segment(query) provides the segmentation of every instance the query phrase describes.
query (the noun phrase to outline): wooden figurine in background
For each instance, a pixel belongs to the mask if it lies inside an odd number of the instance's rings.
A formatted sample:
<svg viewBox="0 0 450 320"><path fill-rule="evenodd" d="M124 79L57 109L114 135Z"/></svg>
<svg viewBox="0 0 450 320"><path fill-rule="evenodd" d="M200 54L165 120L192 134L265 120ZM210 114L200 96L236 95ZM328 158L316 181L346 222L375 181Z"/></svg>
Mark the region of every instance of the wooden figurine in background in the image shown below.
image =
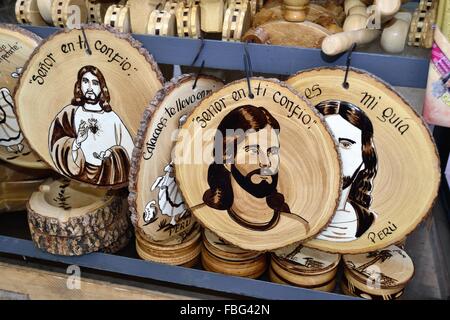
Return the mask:
<svg viewBox="0 0 450 320"><path fill-rule="evenodd" d="M283 16L286 21L295 22L302 22L306 20L307 13L307 9L310 1L308 0L283 0L283 7L284 11Z"/></svg>
<svg viewBox="0 0 450 320"><path fill-rule="evenodd" d="M131 31L130 8L126 5L115 4L110 6L106 12L104 19L104 24L108 26L112 27L116 29L120 32L126 33L130 33Z"/></svg>

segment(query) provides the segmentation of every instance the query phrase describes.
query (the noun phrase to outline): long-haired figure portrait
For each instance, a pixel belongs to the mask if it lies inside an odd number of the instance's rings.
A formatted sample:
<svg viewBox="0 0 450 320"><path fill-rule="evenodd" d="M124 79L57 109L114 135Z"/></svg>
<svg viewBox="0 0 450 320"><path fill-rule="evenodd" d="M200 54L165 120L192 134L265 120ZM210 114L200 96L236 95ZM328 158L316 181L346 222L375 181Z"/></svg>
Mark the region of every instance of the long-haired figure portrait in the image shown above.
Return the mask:
<svg viewBox="0 0 450 320"><path fill-rule="evenodd" d="M111 98L106 79L100 70L94 66L84 66L78 72L70 104L64 107L51 124L49 132L49 147L52 159L59 171L66 175L88 183L104 185L111 185L127 183L131 154L134 146L132 138L127 128L111 106Z"/></svg>
<svg viewBox="0 0 450 320"><path fill-rule="evenodd" d="M374 132L372 123L365 113L358 107L348 102L332 100L328 100L320 103L315 107L324 117L338 145L343 167L343 183L341 200L338 209L327 228L319 235L318 239L334 241L352 241L363 235L370 227L376 218L376 214L370 210L375 178L378 170L376 150L374 142Z"/></svg>
<svg viewBox="0 0 450 320"><path fill-rule="evenodd" d="M240 225L252 230L267 230L273 228L280 219L280 214L290 214L290 209L283 194L277 190L279 176L280 156L280 145L279 134L281 129L277 120L263 107L258 107L251 105L243 105L233 110L226 115L218 126L214 143L214 162L208 167L208 181L209 189L204 192L203 200L209 207L219 210L226 210L231 218ZM299 216L292 214L306 226L307 222Z"/></svg>

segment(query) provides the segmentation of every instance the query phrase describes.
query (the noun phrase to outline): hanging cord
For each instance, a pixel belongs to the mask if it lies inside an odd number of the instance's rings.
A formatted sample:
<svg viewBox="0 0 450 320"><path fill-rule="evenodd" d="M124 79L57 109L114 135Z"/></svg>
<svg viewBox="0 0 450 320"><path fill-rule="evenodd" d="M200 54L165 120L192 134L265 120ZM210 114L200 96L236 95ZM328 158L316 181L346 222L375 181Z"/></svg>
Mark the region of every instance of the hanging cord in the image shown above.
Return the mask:
<svg viewBox="0 0 450 320"><path fill-rule="evenodd" d="M205 42L203 37L204 36L200 35L201 44L197 53L192 63L191 64L192 68L195 65L201 54L205 46ZM200 68L196 74L195 80L193 84L192 89L195 89L197 85L198 80L203 70L205 64L205 60L203 58Z"/></svg>
<svg viewBox="0 0 450 320"><path fill-rule="evenodd" d="M351 65L352 55L356 48L357 44L355 42L350 49L349 49L347 57L346 68L344 79L344 81L342 85L345 89L347 89L349 88L348 77L349 70Z"/></svg>
<svg viewBox="0 0 450 320"><path fill-rule="evenodd" d="M248 42L244 42L243 46L244 48L244 53L243 57L245 70L248 88L248 91L250 99L252 99L254 98L254 94L252 93L251 88L250 78L253 77L253 73L251 61L247 46Z"/></svg>
<svg viewBox="0 0 450 320"><path fill-rule="evenodd" d="M88 42L86 34L83 26L81 26L81 29L83 36L86 46L85 48L88 55L92 55L92 51L90 47L89 42Z"/></svg>

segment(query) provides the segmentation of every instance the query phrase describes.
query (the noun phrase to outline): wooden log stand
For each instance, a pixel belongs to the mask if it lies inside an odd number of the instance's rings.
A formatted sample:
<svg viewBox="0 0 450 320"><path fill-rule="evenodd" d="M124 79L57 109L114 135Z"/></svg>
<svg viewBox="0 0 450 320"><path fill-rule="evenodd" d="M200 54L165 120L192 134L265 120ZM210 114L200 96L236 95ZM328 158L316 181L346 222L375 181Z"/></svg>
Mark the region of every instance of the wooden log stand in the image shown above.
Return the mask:
<svg viewBox="0 0 450 320"><path fill-rule="evenodd" d="M128 209L125 192L109 192L105 190L95 189L87 185L64 179L58 180L48 180L40 186L39 191L33 193L28 204L28 221L32 238L37 247L52 254L67 255L80 255L112 247L108 250L118 250L125 245L130 236L129 229Z"/></svg>
<svg viewBox="0 0 450 320"><path fill-rule="evenodd" d="M84 28L85 39L82 30L63 30L46 39L29 60L15 93L17 104L16 110L20 125L33 148L53 169L71 179L90 184L94 186L110 188L120 188L127 185L132 152L134 146L133 139L139 127L142 114L150 100L161 87L164 80L155 61L142 45L129 36L98 25L89 25ZM45 67L46 72L38 71Z"/></svg>
<svg viewBox="0 0 450 320"><path fill-rule="evenodd" d="M313 237L325 226L337 207L341 180L339 155L332 137L319 116L302 97L278 80L259 78L250 78L251 93L246 79L231 83L204 99L188 118L183 128L183 134L179 135L174 151L174 158L176 177L187 204L201 224L225 240L245 250L263 251L275 249ZM320 194L312 190L321 190Z"/></svg>
<svg viewBox="0 0 450 320"><path fill-rule="evenodd" d="M369 253L354 255L344 255L343 258L345 265L344 276L341 282L341 288L344 294L371 300L395 300L401 297L408 282L412 279L414 272L414 266L412 261L405 251L396 246L388 246L390 247Z"/></svg>
<svg viewBox="0 0 450 320"><path fill-rule="evenodd" d="M171 152L175 136L179 128L184 122L187 116L198 104L201 100L224 85L221 80L208 76L183 75L170 81L157 93L144 113L133 154L129 188L130 192L129 201L134 223L139 235L137 239L140 256L146 259L172 264L185 264L193 260L192 252L200 254L201 240L199 235L200 229L189 208L184 201L175 180L173 163L171 157ZM168 255L169 250L173 252L172 256Z"/></svg>
<svg viewBox="0 0 450 320"><path fill-rule="evenodd" d="M344 82L346 71L344 67L311 69L294 75L287 82L299 92L304 94L322 115L336 138L343 161L343 169L344 179L342 197L337 212L327 227L315 240L309 241L306 245L323 251L345 253L358 253L378 250L402 240L416 228L426 217L431 210L438 194L441 172L436 148L428 127L423 120L405 100L390 86L371 74L357 69L349 69L346 86Z"/></svg>
<svg viewBox="0 0 450 320"><path fill-rule="evenodd" d="M31 150L22 131L15 114L15 105L13 97L13 93L24 66L31 55L34 49L38 46L42 39L36 35L26 30L14 25L4 24L0 24L0 37L5 48L2 52L3 58L0 65L0 159L21 167L33 169L43 169L47 168L46 164Z"/></svg>

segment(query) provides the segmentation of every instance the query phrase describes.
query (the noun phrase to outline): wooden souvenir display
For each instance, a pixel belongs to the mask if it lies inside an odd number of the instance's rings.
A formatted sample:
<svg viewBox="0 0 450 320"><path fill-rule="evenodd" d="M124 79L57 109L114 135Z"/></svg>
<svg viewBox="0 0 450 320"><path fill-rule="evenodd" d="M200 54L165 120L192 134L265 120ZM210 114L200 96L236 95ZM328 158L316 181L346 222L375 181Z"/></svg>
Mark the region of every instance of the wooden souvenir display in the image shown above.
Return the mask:
<svg viewBox="0 0 450 320"><path fill-rule="evenodd" d="M37 26L45 26L46 24L45 20L42 17L39 11L37 4L37 0L17 0L15 6L15 13L17 22L24 24L29 24Z"/></svg>
<svg viewBox="0 0 450 320"><path fill-rule="evenodd" d="M393 53L402 53L405 47L408 35L409 27L410 26L409 22L399 18L393 18L384 28L382 33L380 42L381 46L386 52Z"/></svg>
<svg viewBox="0 0 450 320"><path fill-rule="evenodd" d="M52 4L53 0L37 0L37 4L39 12L41 16L48 25L53 25L52 14L51 8L52 10Z"/></svg>
<svg viewBox="0 0 450 320"><path fill-rule="evenodd" d="M216 235L212 231L205 229L203 234L202 263L205 270L229 275L251 278L255 279L261 276L265 271L267 267L267 258L265 253L245 250L239 248L227 242Z"/></svg>
<svg viewBox="0 0 450 320"><path fill-rule="evenodd" d="M315 249L310 249L298 244L294 244L287 247L283 248L271 253L271 262L270 277L272 282L292 285L315 290L330 292L334 290L336 283L336 275L340 259L340 255L323 252Z"/></svg>
<svg viewBox="0 0 450 320"><path fill-rule="evenodd" d="M305 95L322 115L336 138L343 163L343 173L344 177L342 196L337 212L329 224L316 239L304 244L327 252L356 253L373 251L400 241L413 231L430 211L438 193L440 178L440 166L435 145L428 129L423 120L405 100L391 87L372 75L358 69L349 69L346 89L343 83L346 72L344 68L318 68L298 73L287 81L292 86L301 93Z"/></svg>
<svg viewBox="0 0 450 320"><path fill-rule="evenodd" d="M129 188L130 192L129 200L130 210L133 216L132 220L139 231L138 245L142 251L147 251L141 257L151 260L174 264L184 264L192 260L188 249L200 253L201 239L195 234L201 231L185 203L176 183L174 173L174 166L171 156L172 147L177 131L186 119L188 114L196 107L201 100L223 86L222 82L215 78L207 76L183 75L170 81L156 95L145 112L137 136L135 147L133 154ZM169 248L176 251L183 251L188 260L176 255L166 257ZM185 243L190 239L197 240L189 246Z"/></svg>
<svg viewBox="0 0 450 320"><path fill-rule="evenodd" d="M412 278L414 273L414 266L412 261L405 251L396 246L391 246L387 248L373 252L355 255L343 255L345 266L344 276L341 282L341 288L344 294L372 300L393 300L398 299L402 296L405 287Z"/></svg>
<svg viewBox="0 0 450 320"><path fill-rule="evenodd" d="M176 19L175 14L170 12L171 11L159 10L158 9L152 11L149 18L146 33L152 35L171 36L175 36L177 31L176 28Z"/></svg>
<svg viewBox="0 0 450 320"><path fill-rule="evenodd" d="M186 5L182 3L176 7L176 13L177 31L178 37L182 37L199 38L201 33L200 26L200 7L197 5Z"/></svg>
<svg viewBox="0 0 450 320"><path fill-rule="evenodd" d="M104 24L114 28L120 32L127 33L131 33L131 28L129 8L127 5L112 5L107 9L104 19Z"/></svg>
<svg viewBox="0 0 450 320"><path fill-rule="evenodd" d="M251 94L245 79L231 83L202 101L188 118L174 148L174 158L176 177L187 204L201 224L232 244L246 250L262 251L276 249L314 236L327 224L337 206L341 179L339 157L334 141L321 119L304 99L281 82L274 79L250 78Z"/></svg>
<svg viewBox="0 0 450 320"><path fill-rule="evenodd" d="M232 2L231 2L225 12L222 33L222 40L227 41L241 41L241 37L247 32L251 25L251 8L249 2L246 0L237 0Z"/></svg>
<svg viewBox="0 0 450 320"><path fill-rule="evenodd" d="M380 37L381 31L376 29L369 29L365 28L367 29L363 29L352 31L350 31L333 34L324 38L322 44L322 51L326 54L331 56L340 54L347 51L351 48L353 44L362 45L370 43Z"/></svg>
<svg viewBox="0 0 450 320"><path fill-rule="evenodd" d="M71 28L73 27L78 28L80 24L83 24L87 22L87 14L86 0L53 0L51 8L51 12L53 24L55 27L59 27L63 28L66 27ZM78 10L74 10L74 7L78 7Z"/></svg>
<svg viewBox="0 0 450 320"><path fill-rule="evenodd" d="M323 40L327 36L331 34L328 30L314 23L307 21L299 23L295 23L284 21L273 21L249 30L244 36L242 40L244 41L286 46L298 46L308 48L320 48Z"/></svg>
<svg viewBox="0 0 450 320"><path fill-rule="evenodd" d="M148 102L162 86L163 78L156 63L148 52L136 41L129 36L98 25L90 25L81 30L63 30L46 39L32 56L24 70L15 94L16 110L20 125L31 146L53 169L69 178L96 186L118 188L127 185L132 151L134 147L133 138L137 132L142 114Z"/></svg>
<svg viewBox="0 0 450 320"><path fill-rule="evenodd" d="M418 47L431 48L433 43L433 35L434 31L433 26L435 24L437 16L437 1L422 1L418 9L414 12L413 16L409 30L408 39L408 45Z"/></svg>
<svg viewBox="0 0 450 320"><path fill-rule="evenodd" d="M308 0L283 0L283 6L284 12L283 16L286 21L295 22L302 22L306 20L307 13L307 9L310 1Z"/></svg>
<svg viewBox="0 0 450 320"><path fill-rule="evenodd" d="M161 4L163 7L165 1L159 0L128 0L127 5L129 8L129 12L131 23L131 29L133 33L138 33L142 34L146 33L149 19L151 13L155 10L157 5Z"/></svg>
<svg viewBox="0 0 450 320"><path fill-rule="evenodd" d="M34 34L26 30L14 25L0 24L0 37L2 40L0 47L0 159L11 163L18 166L37 169L43 169L47 167L43 161L31 150L20 127L14 111L15 107L13 93L20 75L25 64L35 48L40 43L41 38ZM29 106L33 108L33 103Z"/></svg>
<svg viewBox="0 0 450 320"><path fill-rule="evenodd" d="M123 238L129 235L128 207L126 201L125 192L109 192L105 190L95 189L87 185L64 179L56 180L49 179L37 191L33 193L28 204L28 221L32 238L37 247L53 254L66 255L80 255L100 250L114 245L117 249L116 242L123 243Z"/></svg>
<svg viewBox="0 0 450 320"><path fill-rule="evenodd" d="M178 2L175 0L168 0L170 1L166 1L164 7L164 11L167 11L171 13L176 15L176 11L179 5L180 6L184 6L183 2Z"/></svg>
<svg viewBox="0 0 450 320"><path fill-rule="evenodd" d="M200 0L201 24L201 30L204 32L213 33L217 33L222 31L223 21L225 8L225 4L224 0Z"/></svg>
<svg viewBox="0 0 450 320"><path fill-rule="evenodd" d="M89 23L99 24L103 24L104 22L104 18L109 7L113 5L113 2L97 3L92 3L94 2L88 0L87 2L88 20Z"/></svg>

